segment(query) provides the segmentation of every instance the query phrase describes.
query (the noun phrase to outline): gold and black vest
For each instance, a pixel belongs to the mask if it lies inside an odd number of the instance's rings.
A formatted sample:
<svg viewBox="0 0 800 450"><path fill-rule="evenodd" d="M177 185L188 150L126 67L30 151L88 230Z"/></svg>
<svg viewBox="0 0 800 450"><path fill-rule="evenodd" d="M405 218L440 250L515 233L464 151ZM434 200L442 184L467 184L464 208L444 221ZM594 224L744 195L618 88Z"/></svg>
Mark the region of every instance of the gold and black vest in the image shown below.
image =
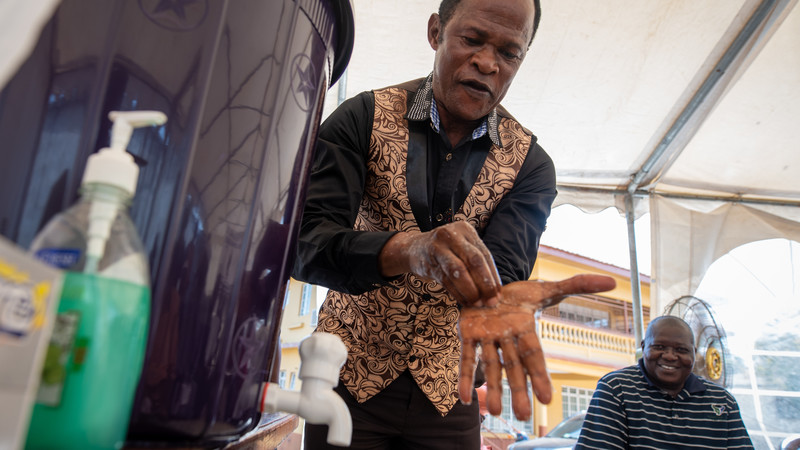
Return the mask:
<svg viewBox="0 0 800 450"><path fill-rule="evenodd" d="M440 284L407 274L386 285L360 295L350 295L330 290L321 310L317 330L338 335L347 346L348 356L340 375L345 386L360 403L379 393L408 368L418 385L442 415L446 415L458 400L457 391L461 346L457 331L459 312L456 302ZM408 124L405 118L408 96L413 94L398 86L374 91L375 107L365 188L354 229L368 231L410 231L419 229L411 209L407 188L406 174L409 138ZM531 136L515 119L500 117L498 123L499 134L503 147L492 145L478 177L461 208L454 216L454 220L464 220L473 225L479 232L485 228L495 208L512 187L529 150Z"/></svg>

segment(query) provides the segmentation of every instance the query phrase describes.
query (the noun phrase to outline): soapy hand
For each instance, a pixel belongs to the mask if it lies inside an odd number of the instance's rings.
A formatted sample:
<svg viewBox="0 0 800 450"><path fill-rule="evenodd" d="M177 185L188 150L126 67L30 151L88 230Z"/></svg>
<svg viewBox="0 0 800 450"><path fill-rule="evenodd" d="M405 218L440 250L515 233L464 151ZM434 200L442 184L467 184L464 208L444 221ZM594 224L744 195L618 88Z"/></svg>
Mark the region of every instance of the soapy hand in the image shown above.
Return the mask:
<svg viewBox="0 0 800 450"><path fill-rule="evenodd" d="M578 275L571 278L555 282L543 281L519 281L503 286L501 300L496 307L463 307L459 321L459 332L462 343L462 350L459 385L459 397L468 402L472 397L474 375L477 364L476 349L481 346L481 358L487 380L487 408L492 415L499 415L502 410L502 378L501 369L505 368L510 389L513 409L518 420L526 420L532 415L526 380L530 377L533 390L539 401L546 404L550 402L552 395L551 381L547 373L543 351L536 331L535 314L538 309L554 305L569 295L601 292L613 289L616 285L613 278L597 275Z"/></svg>
<svg viewBox="0 0 800 450"><path fill-rule="evenodd" d="M501 294L501 281L490 252L481 240L474 228L466 222L458 221L438 227L431 231L419 233L397 233L386 244L380 255L382 273L387 277L407 272L439 282L460 304L468 306L494 306L498 304Z"/></svg>

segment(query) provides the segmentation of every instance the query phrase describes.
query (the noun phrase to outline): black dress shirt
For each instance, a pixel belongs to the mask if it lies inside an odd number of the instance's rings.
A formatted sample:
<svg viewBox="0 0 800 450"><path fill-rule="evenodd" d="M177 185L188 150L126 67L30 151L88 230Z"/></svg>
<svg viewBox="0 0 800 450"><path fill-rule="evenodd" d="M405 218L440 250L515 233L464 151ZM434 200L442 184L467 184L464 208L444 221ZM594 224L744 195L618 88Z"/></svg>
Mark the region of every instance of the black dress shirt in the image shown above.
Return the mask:
<svg viewBox="0 0 800 450"><path fill-rule="evenodd" d="M351 294L360 294L390 281L379 273L378 256L384 244L395 232L369 232L352 230L362 197L374 114L374 98L372 92L365 92L343 102L320 127L298 244L298 252L293 275L297 279ZM477 139L465 139L453 148L433 127L430 116L431 93L424 80L417 93L409 96L408 126L410 133L408 171L407 178L410 197L418 196L424 199L422 208L413 211L421 230L426 231L449 222L467 196L493 142L499 143L496 111L487 118L488 132ZM554 166L551 159L537 143L534 135L528 154L512 189L500 203L481 237L493 256L503 283L527 279L530 275L536 258L539 242L556 195ZM410 157L414 145L421 146L422 162Z"/></svg>

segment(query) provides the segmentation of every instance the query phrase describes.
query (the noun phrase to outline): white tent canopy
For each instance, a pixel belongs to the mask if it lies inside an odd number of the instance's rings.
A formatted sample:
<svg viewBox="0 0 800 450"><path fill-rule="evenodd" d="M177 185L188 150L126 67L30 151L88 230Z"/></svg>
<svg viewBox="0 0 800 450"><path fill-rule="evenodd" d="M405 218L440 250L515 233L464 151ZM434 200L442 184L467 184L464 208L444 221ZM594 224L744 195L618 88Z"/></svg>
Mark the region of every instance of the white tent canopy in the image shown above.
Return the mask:
<svg viewBox="0 0 800 450"><path fill-rule="evenodd" d="M735 247L751 241L781 237L800 241L800 141L792 135L800 123L800 8L795 7L798 0L614 0L603 2L580 0L541 0L543 13L540 29L503 105L535 133L556 164L559 186L558 204L572 204L590 212L615 206L632 218L650 210L652 227L652 311L658 314L669 300L694 293L709 264ZM425 40L428 16L437 9L438 0L353 0L356 17L355 47L347 75L345 96L428 74L432 63L432 51ZM335 105L335 88L328 103L329 108Z"/></svg>

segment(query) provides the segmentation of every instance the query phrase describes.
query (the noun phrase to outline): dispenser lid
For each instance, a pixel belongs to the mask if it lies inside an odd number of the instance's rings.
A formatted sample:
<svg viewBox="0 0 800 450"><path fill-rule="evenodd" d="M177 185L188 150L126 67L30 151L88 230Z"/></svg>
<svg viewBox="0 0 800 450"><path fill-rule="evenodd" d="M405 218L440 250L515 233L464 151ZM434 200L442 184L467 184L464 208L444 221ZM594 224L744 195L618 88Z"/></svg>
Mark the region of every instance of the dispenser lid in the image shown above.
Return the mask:
<svg viewBox="0 0 800 450"><path fill-rule="evenodd" d="M131 155L126 152L115 151L110 148L104 148L89 157L81 184L98 183L116 186L124 190L132 196L135 193L138 181L139 168Z"/></svg>
<svg viewBox="0 0 800 450"><path fill-rule="evenodd" d="M354 44L355 30L353 7L351 0L333 0L333 5L336 23L336 43L334 55L335 55L332 71L330 85L331 87L342 76L348 65L351 57Z"/></svg>

